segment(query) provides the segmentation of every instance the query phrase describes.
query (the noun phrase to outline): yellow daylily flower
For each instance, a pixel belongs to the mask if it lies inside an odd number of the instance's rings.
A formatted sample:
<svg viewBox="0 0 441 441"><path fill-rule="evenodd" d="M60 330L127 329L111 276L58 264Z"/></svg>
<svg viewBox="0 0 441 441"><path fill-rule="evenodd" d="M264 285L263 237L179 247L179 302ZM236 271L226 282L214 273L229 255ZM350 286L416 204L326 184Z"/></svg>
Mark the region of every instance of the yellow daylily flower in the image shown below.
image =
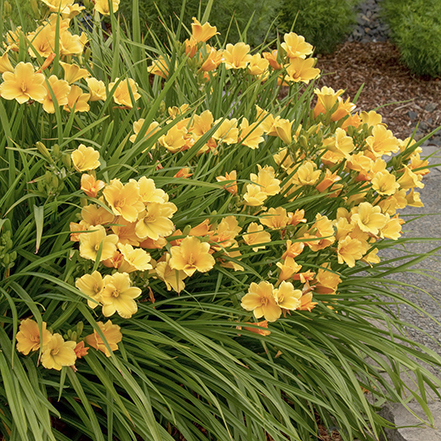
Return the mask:
<svg viewBox="0 0 441 441"><path fill-rule="evenodd" d="M58 79L55 75L51 75L47 80L47 81L44 85L47 91L45 98L42 102L43 108L46 112L51 114L55 113L55 102L53 101L52 94L56 100L56 104L59 106L65 106L68 102L68 95L70 91L70 87L66 80Z"/></svg>
<svg viewBox="0 0 441 441"><path fill-rule="evenodd" d="M105 324L102 322L97 322L97 324L104 335L105 340L112 351L118 350L118 344L122 339L122 335L120 330L120 326L112 324L111 320L108 320ZM103 352L109 358L111 354L101 337L95 329L93 333L85 337L85 341L88 345L99 351Z"/></svg>
<svg viewBox="0 0 441 441"><path fill-rule="evenodd" d="M256 319L263 317L270 322L276 321L281 315L282 309L276 302L273 292L274 288L272 284L266 281L263 281L258 284L252 282L246 295L241 299L241 306L248 311L252 311Z"/></svg>
<svg viewBox="0 0 441 441"><path fill-rule="evenodd" d="M48 343L52 336L51 332L46 329L47 324L44 321L42 324L42 334L40 334L38 323L31 319L25 319L20 322L19 330L16 335L17 346L17 350L27 356L31 351L37 351L40 347L44 347Z"/></svg>
<svg viewBox="0 0 441 441"><path fill-rule="evenodd" d="M101 14L107 16L105 15L110 15L110 10L109 1L111 1L113 13L117 12L119 8L120 0L96 0L95 3L95 10L96 10Z"/></svg>
<svg viewBox="0 0 441 441"><path fill-rule="evenodd" d="M76 346L76 341L64 341L63 337L59 334L55 333L46 345L41 357L41 364L47 369L61 370L62 366L70 366L74 365L77 357L74 350Z"/></svg>
<svg viewBox="0 0 441 441"><path fill-rule="evenodd" d="M209 252L211 246L206 242L201 242L197 237L191 236L184 239L179 246L173 246L170 251L172 256L169 262L170 267L175 270L182 271L189 276L192 276L196 270L200 272L206 272L212 269L215 263L215 260Z"/></svg>
<svg viewBox="0 0 441 441"><path fill-rule="evenodd" d="M80 144L78 148L72 152L71 156L74 167L79 172L89 171L98 168L100 164L99 160L100 156L99 152L92 147L87 147L83 144Z"/></svg>
<svg viewBox="0 0 441 441"><path fill-rule="evenodd" d="M47 91L44 86L45 76L40 73L36 73L32 64L21 62L18 63L13 72L5 71L2 75L4 81L0 86L0 91L1 97L7 100L11 100L15 99L18 103L22 104L30 100L34 100L38 102L42 102L46 95Z"/></svg>
<svg viewBox="0 0 441 441"><path fill-rule="evenodd" d="M116 312L123 318L130 318L137 312L138 307L134 299L140 296L142 292L140 288L132 287L129 274L125 273L114 273L116 274L104 276L104 284L105 286L101 296L103 306L102 311L104 316L108 317L112 315Z"/></svg>

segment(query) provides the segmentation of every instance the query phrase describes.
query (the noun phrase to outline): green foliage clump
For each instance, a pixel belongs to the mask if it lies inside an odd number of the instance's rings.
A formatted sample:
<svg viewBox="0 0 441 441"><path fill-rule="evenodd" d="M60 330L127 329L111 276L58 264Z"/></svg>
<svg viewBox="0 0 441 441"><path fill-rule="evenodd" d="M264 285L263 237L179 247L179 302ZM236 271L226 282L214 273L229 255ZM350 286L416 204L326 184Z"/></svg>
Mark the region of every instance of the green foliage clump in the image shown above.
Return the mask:
<svg viewBox="0 0 441 441"><path fill-rule="evenodd" d="M398 47L403 61L413 72L419 75L428 75L434 77L441 76L441 3L437 0L414 0L410 1L394 0L385 0L382 5L384 17L391 29L392 38Z"/></svg>
<svg viewBox="0 0 441 441"><path fill-rule="evenodd" d="M213 1L210 17L211 24L217 27L222 39L226 38L228 42L234 43L241 39L255 48L267 39L267 33L276 17L279 7L279 0L270 2L263 0L244 0L240 2L233 0L220 1ZM168 37L164 24L168 27L176 27L178 17L182 17L184 23L191 23L192 17L198 17L200 10L204 11L209 0L191 0L184 2L180 0L165 0L160 2L153 0L140 0L139 5L139 16L142 32L146 34L150 30L163 41ZM121 0L120 11L129 24L132 20L132 0ZM243 31L248 26L249 32L244 35Z"/></svg>
<svg viewBox="0 0 441 441"><path fill-rule="evenodd" d="M337 44L341 43L350 32L356 21L355 6L359 0L283 0L280 11L279 22L279 30L282 32L288 32L293 28L294 32L304 36L306 40L312 44L315 48L316 53L331 53L335 48Z"/></svg>
<svg viewBox="0 0 441 441"><path fill-rule="evenodd" d="M421 206L418 189L427 164L418 157L419 142L397 140L380 122L379 114L354 114L355 106L328 87L316 91L313 84L319 73L310 45L291 33L274 52L252 50L242 41L227 49L218 44L206 10L186 45L171 29L165 39L149 46L141 40L137 0L133 0L132 36L122 31L119 11L108 12L106 32L100 15L108 0L97 0L69 21L38 5L37 32L21 30L11 17L12 33L0 33L1 78L0 85L0 441L138 440L153 441L301 441L317 438L317 416L326 427L339 426L343 441L377 441L390 424L376 412L386 400L406 405L414 395L431 422L425 389L441 399L441 381L428 368L440 369L441 357L409 339L395 307L403 306L425 312L396 290L415 288L386 276L409 271L410 263L422 261L423 255L406 253L402 259L377 256L377 252L412 241L401 237L401 220L395 216L397 205ZM403 382L408 374L415 380L412 387ZM182 32L191 25L183 21Z"/></svg>

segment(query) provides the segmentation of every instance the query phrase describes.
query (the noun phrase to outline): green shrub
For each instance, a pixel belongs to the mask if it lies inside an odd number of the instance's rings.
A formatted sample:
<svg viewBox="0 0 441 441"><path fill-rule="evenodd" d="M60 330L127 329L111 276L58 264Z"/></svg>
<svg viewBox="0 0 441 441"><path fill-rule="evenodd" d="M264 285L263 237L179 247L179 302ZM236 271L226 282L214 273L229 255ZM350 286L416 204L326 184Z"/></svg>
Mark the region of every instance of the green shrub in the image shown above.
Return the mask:
<svg viewBox="0 0 441 441"><path fill-rule="evenodd" d="M266 40L267 33L277 14L280 0L276 0L269 2L265 0L244 0L240 2L233 0L214 0L210 15L210 23L216 26L221 35L222 42L228 33L227 41L234 43L241 39L255 48ZM183 9L183 23L191 23L192 17L198 17L201 10L205 10L209 0L187 0L183 8L183 0L140 0L140 20L143 34L150 28L162 41L168 37L166 31L160 20L164 19L166 25L176 27L178 22L176 18L181 16L181 10ZM120 9L126 20L130 23L132 19L132 0L121 0ZM239 30L245 29L251 18L249 33L241 38Z"/></svg>
<svg viewBox="0 0 441 441"><path fill-rule="evenodd" d="M342 42L347 34L349 34L356 20L354 7L360 1L356 0L283 0L280 12L279 22L278 26L281 32L289 32L294 25L293 31L304 36L306 40L315 46L316 53L330 53L335 49L336 45Z"/></svg>
<svg viewBox="0 0 441 441"><path fill-rule="evenodd" d="M419 75L428 75L434 77L441 76L441 3L437 0L385 0L382 4L384 16L390 27L393 40L398 47L403 61L413 72Z"/></svg>

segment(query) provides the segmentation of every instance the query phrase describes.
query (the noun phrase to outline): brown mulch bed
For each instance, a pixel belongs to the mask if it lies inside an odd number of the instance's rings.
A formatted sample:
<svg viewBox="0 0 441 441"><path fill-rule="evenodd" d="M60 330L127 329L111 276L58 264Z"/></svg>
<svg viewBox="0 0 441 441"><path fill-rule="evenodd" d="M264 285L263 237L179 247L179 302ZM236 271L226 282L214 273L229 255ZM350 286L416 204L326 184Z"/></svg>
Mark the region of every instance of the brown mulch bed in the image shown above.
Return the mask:
<svg viewBox="0 0 441 441"><path fill-rule="evenodd" d="M318 83L319 87L326 86L331 87L335 90L343 89L347 91L342 97L354 97L360 87L364 84L363 90L357 102L358 110L371 110L381 106L386 106L377 110L383 117L383 121L397 138L403 139L410 136L417 122L424 122L422 131L424 135L437 127L441 125L441 79L436 79L421 77L412 74L406 66L400 62L399 52L395 46L388 42L372 42L368 43L346 42L337 49L333 54L319 56L317 65L324 75ZM415 112L416 116L413 121L409 116L409 112Z"/></svg>

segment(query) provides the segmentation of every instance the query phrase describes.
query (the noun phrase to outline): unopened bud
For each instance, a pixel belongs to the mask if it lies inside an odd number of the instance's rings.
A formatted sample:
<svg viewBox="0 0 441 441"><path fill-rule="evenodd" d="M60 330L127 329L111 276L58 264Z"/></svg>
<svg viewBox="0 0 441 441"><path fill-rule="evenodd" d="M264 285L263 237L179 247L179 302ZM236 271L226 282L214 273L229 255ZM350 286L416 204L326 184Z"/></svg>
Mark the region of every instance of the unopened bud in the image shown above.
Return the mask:
<svg viewBox="0 0 441 441"><path fill-rule="evenodd" d="M38 141L36 144L37 149L39 153L47 159L49 159L53 163L52 158L49 152L46 147L42 142Z"/></svg>
<svg viewBox="0 0 441 441"><path fill-rule="evenodd" d="M306 150L308 147L308 142L307 138L303 135L302 134L299 138L299 142L302 147Z"/></svg>
<svg viewBox="0 0 441 441"><path fill-rule="evenodd" d="M3 18L6 19L10 16L12 12L12 8L9 2L6 0L3 5Z"/></svg>
<svg viewBox="0 0 441 441"><path fill-rule="evenodd" d="M187 234L188 236L192 228L191 225L187 225L184 229L183 231L183 235L187 236Z"/></svg>
<svg viewBox="0 0 441 441"><path fill-rule="evenodd" d="M40 11L38 5L37 0L30 0L30 2L31 8L35 18L39 19L40 17Z"/></svg>
<svg viewBox="0 0 441 441"><path fill-rule="evenodd" d="M62 161L66 168L71 169L72 167L72 163L71 156L68 154L67 153L63 153L62 157Z"/></svg>

